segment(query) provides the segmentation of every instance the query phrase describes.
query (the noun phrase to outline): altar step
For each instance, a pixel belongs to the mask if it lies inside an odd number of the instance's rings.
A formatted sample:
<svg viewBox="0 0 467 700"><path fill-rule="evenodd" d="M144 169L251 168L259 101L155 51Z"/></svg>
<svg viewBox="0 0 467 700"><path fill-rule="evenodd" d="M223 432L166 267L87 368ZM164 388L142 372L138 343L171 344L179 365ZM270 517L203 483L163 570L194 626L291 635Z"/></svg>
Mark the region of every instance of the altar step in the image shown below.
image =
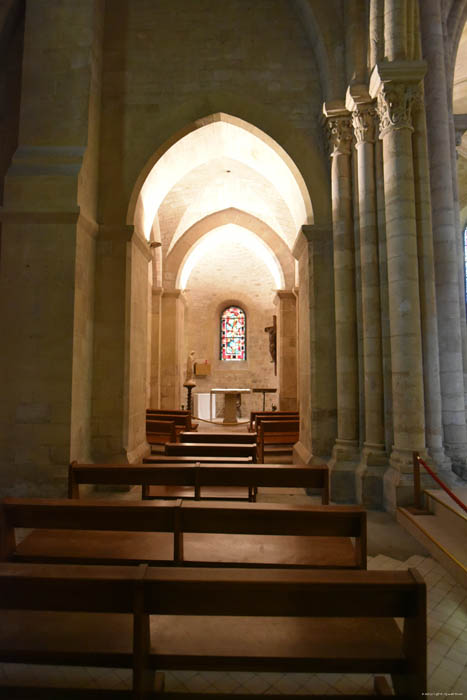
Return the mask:
<svg viewBox="0 0 467 700"><path fill-rule="evenodd" d="M397 511L397 520L406 530L420 542L441 565L449 571L454 578L467 588L467 513L450 498L447 493L440 489L429 489L424 492L427 513L413 513L410 509L400 507ZM467 487L458 487L453 489L454 493L463 503L467 503Z"/></svg>

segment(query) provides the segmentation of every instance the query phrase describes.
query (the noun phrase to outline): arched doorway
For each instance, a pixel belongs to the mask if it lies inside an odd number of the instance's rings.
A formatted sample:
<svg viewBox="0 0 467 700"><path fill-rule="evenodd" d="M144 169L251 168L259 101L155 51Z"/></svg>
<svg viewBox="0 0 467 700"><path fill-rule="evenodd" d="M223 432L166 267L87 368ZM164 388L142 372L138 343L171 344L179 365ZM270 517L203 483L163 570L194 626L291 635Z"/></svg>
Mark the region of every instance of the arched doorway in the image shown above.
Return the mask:
<svg viewBox="0 0 467 700"><path fill-rule="evenodd" d="M151 279L150 346L148 353L150 367L147 406L177 407L185 400L182 392L185 358L191 350L204 371L197 376L198 391L207 391L214 386L269 386L277 389L276 404L285 409L296 407L298 398L297 317L296 289L298 284L297 267L292 250L303 225L314 223L310 194L298 169L279 144L251 124L226 114L219 113L198 121L158 151L157 157L148 162L135 187L130 203L129 218L138 233L149 241L154 251ZM222 359L219 342L219 313L230 303L237 303L247 314L246 357L239 361ZM271 360L268 335L264 329L272 324L274 315L277 319L277 367ZM246 412L255 406L250 396L243 407Z"/></svg>

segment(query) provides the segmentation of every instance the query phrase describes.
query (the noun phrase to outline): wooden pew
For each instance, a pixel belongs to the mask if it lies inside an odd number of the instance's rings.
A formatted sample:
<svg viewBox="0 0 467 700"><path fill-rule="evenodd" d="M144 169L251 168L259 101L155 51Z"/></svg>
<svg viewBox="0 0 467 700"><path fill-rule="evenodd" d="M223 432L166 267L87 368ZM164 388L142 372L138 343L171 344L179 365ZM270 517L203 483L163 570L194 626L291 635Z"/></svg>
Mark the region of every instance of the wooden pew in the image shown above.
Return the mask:
<svg viewBox="0 0 467 700"><path fill-rule="evenodd" d="M250 414L250 421L248 427L248 431L256 431L256 421L257 417L270 417L284 420L284 419L300 417L298 411L252 411Z"/></svg>
<svg viewBox="0 0 467 700"><path fill-rule="evenodd" d="M299 420L268 420L262 419L258 425L257 452L257 458L259 462L264 463L264 449L265 445L288 445L293 446L299 439Z"/></svg>
<svg viewBox="0 0 467 700"><path fill-rule="evenodd" d="M109 564L118 565L145 563L152 566L183 565L318 568L366 568L366 511L359 506L290 506L281 504L176 502L163 504L154 502L76 501L64 499L6 499L1 503L2 531L2 560L33 563ZM15 538L17 528L33 528L19 543Z"/></svg>
<svg viewBox="0 0 467 700"><path fill-rule="evenodd" d="M217 487L223 487L223 482L217 483L214 476L211 485L211 491L201 496L198 475L198 465L203 464L218 466L234 463L243 466L253 463L249 458L225 459L202 457L195 463L193 458L163 457L146 459L142 465L80 464L73 462L69 465L68 478L68 498L80 499L80 485L141 485L141 498L199 498L203 497L249 500L254 500L255 494L249 483L228 484L229 490L223 488L222 495Z"/></svg>
<svg viewBox="0 0 467 700"><path fill-rule="evenodd" d="M228 497L256 500L257 487L268 487L273 488L288 487L320 490L322 503L329 504L329 474L327 465L254 465L245 458L240 458L233 464L218 458L216 463L207 463L211 459L199 457L197 464L184 462L189 458L168 458L170 463L162 461L140 465L104 465L72 463L69 468L68 485L68 497L76 499L80 497L80 485L142 485L142 497L163 498L219 498L219 489L223 489L222 494L226 498L225 488L243 489L240 493L231 492Z"/></svg>
<svg viewBox="0 0 467 700"><path fill-rule="evenodd" d="M186 430L196 431L198 427L198 424L192 422L192 416L190 411L184 410L154 409L147 409L146 414L146 421L155 420L174 420L178 426L186 426Z"/></svg>
<svg viewBox="0 0 467 700"><path fill-rule="evenodd" d="M176 424L175 421L152 421L152 420L146 423L146 435L147 441L150 445L155 444L164 444L168 442L175 442L177 438Z"/></svg>
<svg viewBox="0 0 467 700"><path fill-rule="evenodd" d="M132 669L132 690L107 690L71 688L63 671L55 680L53 686L10 685L3 675L0 681L0 694L2 698L40 698L50 700L60 700L72 698L129 698L139 700L145 697L144 691L154 685L154 673L141 663L147 658L146 635L149 622L148 615L142 611L143 583L145 567L70 566L2 563L0 567L0 661L8 663L43 664L58 666L93 666Z"/></svg>
<svg viewBox="0 0 467 700"><path fill-rule="evenodd" d="M254 566L301 568L366 568L366 510L357 506L290 506L282 504L215 503L183 502L180 509L178 524L178 549L180 560L188 566Z"/></svg>
<svg viewBox="0 0 467 700"><path fill-rule="evenodd" d="M256 443L257 433L206 433L182 432L179 437L180 442L197 443L213 443L220 444L224 443L237 444L251 444Z"/></svg>
<svg viewBox="0 0 467 700"><path fill-rule="evenodd" d="M190 457L205 456L228 457L249 457L256 463L256 444L239 444L223 443L219 444L213 443L166 443L165 448L165 454L168 456L183 456Z"/></svg>
<svg viewBox="0 0 467 700"><path fill-rule="evenodd" d="M151 646L148 662L152 669L276 672L391 674L397 697L419 700L427 691L426 586L418 571L321 571L202 569L191 568L171 569L147 570L145 581L144 611L149 614ZM389 690L383 678L377 675L373 682L378 693ZM403 618L403 629L399 628L396 618Z"/></svg>
<svg viewBox="0 0 467 700"><path fill-rule="evenodd" d="M0 559L27 562L91 564L101 563L117 565L146 563L171 565L178 556L174 549L177 543L174 537L177 510L182 501L163 502L149 501L98 501L62 499L4 499L0 504L0 519L3 524L0 533ZM33 528L32 532L17 544L15 537L15 528Z"/></svg>

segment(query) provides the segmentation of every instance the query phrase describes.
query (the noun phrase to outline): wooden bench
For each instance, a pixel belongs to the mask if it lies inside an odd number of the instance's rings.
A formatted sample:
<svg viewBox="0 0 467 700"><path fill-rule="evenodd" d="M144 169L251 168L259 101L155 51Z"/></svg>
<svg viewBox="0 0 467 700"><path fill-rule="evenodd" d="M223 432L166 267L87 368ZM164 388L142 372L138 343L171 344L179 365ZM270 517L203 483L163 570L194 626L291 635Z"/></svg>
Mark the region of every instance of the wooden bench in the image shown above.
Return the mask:
<svg viewBox="0 0 467 700"><path fill-rule="evenodd" d="M227 457L246 457L251 458L253 462L256 462L256 444L207 443L166 443L165 448L165 454L168 456L182 456L191 457L204 456Z"/></svg>
<svg viewBox="0 0 467 700"><path fill-rule="evenodd" d="M389 686L379 674L391 674L396 697L418 700L427 692L426 585L418 571L327 571L226 568L121 567L0 564L0 661L132 668L132 691L111 691L103 697L128 697L139 700L156 687L159 698L164 686L159 669L186 670L374 674L374 689L380 694L389 694ZM42 698L85 697L67 688L51 688L48 694L35 695ZM34 697L38 688L23 688L25 695L2 684L2 690L13 691L11 697ZM94 688L90 696L99 697Z"/></svg>
<svg viewBox="0 0 467 700"><path fill-rule="evenodd" d="M281 504L174 502L146 502L85 501L61 499L5 499L1 504L2 532L1 559L20 562L131 565L146 563L150 565L186 565L315 568L366 568L366 510L357 506L290 506ZM16 528L34 528L21 542L16 542Z"/></svg>
<svg viewBox="0 0 467 700"><path fill-rule="evenodd" d="M296 418L300 417L298 411L252 411L250 414L250 420L248 428L249 431L256 431L256 421L257 417L271 417L271 419L281 419Z"/></svg>
<svg viewBox="0 0 467 700"><path fill-rule="evenodd" d="M182 428L184 425L184 429L188 431L196 431L198 427L198 424L192 422L192 416L190 411L180 410L150 409L146 410L146 421L161 420L167 421L168 420L174 420L178 428Z"/></svg>
<svg viewBox="0 0 467 700"><path fill-rule="evenodd" d="M153 669L314 673L391 674L397 697L421 700L427 689L426 584L417 571L315 571L219 569L161 569L148 569L145 579L144 611L149 615L148 663ZM390 690L383 677L375 676L375 690L385 694ZM404 618L402 632L395 618Z"/></svg>
<svg viewBox="0 0 467 700"><path fill-rule="evenodd" d="M155 463L151 460L141 465L115 465L79 464L74 462L69 466L68 483L68 498L80 498L80 484L87 485L142 485L141 498L173 499L184 498L205 498L255 500L256 494L253 487L249 487L248 479L243 483L224 485L221 479L217 484L217 472L215 472L210 484L204 484L202 495L199 480L199 464L195 464L192 458L172 458L160 458L161 461ZM239 463L243 466L254 463L245 458ZM222 466L218 459L212 458L212 466Z"/></svg>
<svg viewBox="0 0 467 700"><path fill-rule="evenodd" d="M173 464L162 461L140 465L105 465L72 463L69 468L68 483L68 498L80 498L80 485L142 485L142 497L163 498L238 498L256 501L257 487L276 488L287 487L320 490L323 504L329 504L329 473L327 465L254 465L245 458L240 458L233 464L218 459L216 463L208 464L209 458L200 458L197 464L184 462L189 458L169 458L177 461ZM242 489L237 491L226 492L226 489Z"/></svg>
<svg viewBox="0 0 467 700"><path fill-rule="evenodd" d="M265 445L287 445L292 446L299 441L299 420L268 420L262 419L258 425L257 452L257 458L259 462L264 463L264 451Z"/></svg>
<svg viewBox="0 0 467 700"><path fill-rule="evenodd" d="M164 444L168 442L175 442L177 438L176 424L175 421L152 421L147 422L147 431L146 435L147 441L150 445L155 444Z"/></svg>
<svg viewBox="0 0 467 700"><path fill-rule="evenodd" d="M2 698L41 698L49 700L61 700L65 698L144 698L143 690L153 683L153 673L142 665L146 650L144 634L147 634L148 617L142 613L144 567L72 566L0 563L0 661L7 663L36 664L59 666L94 666L132 669L132 690L104 690L71 688L63 672L55 678L53 686L10 685L3 676L0 682L0 694Z"/></svg>
<svg viewBox="0 0 467 700"><path fill-rule="evenodd" d="M246 433L206 433L182 432L179 437L180 442L197 443L213 443L220 444L224 443L237 444L251 444L256 443L257 434L252 432Z"/></svg>
<svg viewBox="0 0 467 700"><path fill-rule="evenodd" d="M60 499L4 499L0 504L0 519L3 523L0 535L0 559L28 562L92 564L101 563L117 565L146 563L171 565L178 556L174 551L177 506L181 506L181 501L164 502L146 501L99 501ZM33 528L32 532L17 544L15 534L16 528Z"/></svg>

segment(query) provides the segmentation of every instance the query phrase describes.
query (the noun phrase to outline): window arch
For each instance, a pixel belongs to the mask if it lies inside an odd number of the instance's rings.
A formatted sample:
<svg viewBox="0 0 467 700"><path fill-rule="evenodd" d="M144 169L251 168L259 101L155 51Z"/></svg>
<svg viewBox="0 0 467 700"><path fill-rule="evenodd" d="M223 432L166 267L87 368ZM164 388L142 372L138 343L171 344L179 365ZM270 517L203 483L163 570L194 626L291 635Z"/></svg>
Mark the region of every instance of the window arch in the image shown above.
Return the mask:
<svg viewBox="0 0 467 700"><path fill-rule="evenodd" d="M223 310L220 319L220 359L226 361L242 361L246 360L246 315L243 309L237 306L229 306Z"/></svg>

